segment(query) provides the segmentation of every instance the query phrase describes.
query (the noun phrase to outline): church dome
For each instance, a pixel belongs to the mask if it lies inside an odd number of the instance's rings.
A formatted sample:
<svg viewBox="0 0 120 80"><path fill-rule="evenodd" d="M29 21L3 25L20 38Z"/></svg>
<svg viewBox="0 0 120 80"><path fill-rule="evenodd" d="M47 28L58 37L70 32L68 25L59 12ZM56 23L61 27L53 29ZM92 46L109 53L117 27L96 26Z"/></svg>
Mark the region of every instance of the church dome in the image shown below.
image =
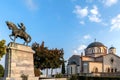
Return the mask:
<svg viewBox="0 0 120 80"><path fill-rule="evenodd" d="M108 49L117 49L115 47L111 47Z"/></svg>
<svg viewBox="0 0 120 80"><path fill-rule="evenodd" d="M104 46L105 45L100 42L95 42L97 41L90 43L86 49L85 50L85 55L88 56L96 57L104 55L108 54L107 53L107 48L108 47Z"/></svg>
<svg viewBox="0 0 120 80"><path fill-rule="evenodd" d="M98 47L106 47L100 42L94 42L90 44L89 44L87 48Z"/></svg>

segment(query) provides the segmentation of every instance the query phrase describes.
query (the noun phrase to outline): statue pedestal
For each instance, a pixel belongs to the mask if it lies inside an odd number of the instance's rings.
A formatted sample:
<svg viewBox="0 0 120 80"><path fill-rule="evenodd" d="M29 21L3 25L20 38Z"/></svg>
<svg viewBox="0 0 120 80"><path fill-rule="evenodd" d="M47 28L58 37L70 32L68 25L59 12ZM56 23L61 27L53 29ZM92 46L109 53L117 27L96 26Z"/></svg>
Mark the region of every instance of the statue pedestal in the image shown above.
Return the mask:
<svg viewBox="0 0 120 80"><path fill-rule="evenodd" d="M11 43L13 42L9 43L7 50L6 58L5 73L5 79L8 80L22 80L22 76L21 78L22 75L28 76L28 80L39 80L37 79L39 78L34 76L34 71L33 56L34 52L31 48L31 47L15 43Z"/></svg>

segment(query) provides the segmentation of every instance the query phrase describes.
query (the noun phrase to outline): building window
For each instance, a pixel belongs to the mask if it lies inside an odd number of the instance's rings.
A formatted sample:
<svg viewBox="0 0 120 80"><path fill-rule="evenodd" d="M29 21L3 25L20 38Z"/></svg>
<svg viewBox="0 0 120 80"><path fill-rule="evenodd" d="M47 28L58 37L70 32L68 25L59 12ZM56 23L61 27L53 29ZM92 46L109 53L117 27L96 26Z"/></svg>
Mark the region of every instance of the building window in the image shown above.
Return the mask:
<svg viewBox="0 0 120 80"><path fill-rule="evenodd" d="M98 72L98 68L96 67L94 67L92 72L97 73Z"/></svg>
<svg viewBox="0 0 120 80"><path fill-rule="evenodd" d="M100 52L101 54L101 49L100 48L97 49L99 54Z"/></svg>
<svg viewBox="0 0 120 80"><path fill-rule="evenodd" d="M92 53L94 53L94 49L92 49Z"/></svg>
<svg viewBox="0 0 120 80"><path fill-rule="evenodd" d="M113 64L114 60L112 57L110 60L111 64Z"/></svg>
<svg viewBox="0 0 120 80"><path fill-rule="evenodd" d="M110 68L108 68L108 72L110 72Z"/></svg>
<svg viewBox="0 0 120 80"><path fill-rule="evenodd" d="M71 68L71 75L72 73L72 66Z"/></svg>
<svg viewBox="0 0 120 80"><path fill-rule="evenodd" d="M115 72L117 72L117 68L115 68Z"/></svg>
<svg viewBox="0 0 120 80"><path fill-rule="evenodd" d="M98 71L98 68L95 68L95 73L99 72Z"/></svg>
<svg viewBox="0 0 120 80"><path fill-rule="evenodd" d="M112 67L111 72L113 72L113 68Z"/></svg>

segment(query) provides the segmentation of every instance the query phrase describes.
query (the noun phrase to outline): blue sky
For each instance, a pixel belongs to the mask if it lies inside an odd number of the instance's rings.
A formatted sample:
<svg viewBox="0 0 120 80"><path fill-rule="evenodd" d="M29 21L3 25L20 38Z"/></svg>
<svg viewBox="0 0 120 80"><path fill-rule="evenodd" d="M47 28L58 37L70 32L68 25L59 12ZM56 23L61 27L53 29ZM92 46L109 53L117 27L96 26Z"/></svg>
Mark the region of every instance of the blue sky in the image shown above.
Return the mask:
<svg viewBox="0 0 120 80"><path fill-rule="evenodd" d="M5 21L10 21L16 24L22 22L23 22L26 27L26 32L31 35L32 39L31 43L29 44L30 46L33 42L37 42L40 43L45 40L45 46L47 46L50 48L63 48L65 53L64 58L67 60L71 55L76 54L80 54L87 46L88 45L96 39L97 41L101 42L106 46L109 48L112 45L117 48L117 54L120 55L120 36L119 38L120 30L120 1L118 0L0 0L0 40L5 39L7 44L11 41L8 35L12 33L11 32L8 28L5 23ZM16 42L23 43L23 40L17 38ZM0 63L4 65L4 57Z"/></svg>

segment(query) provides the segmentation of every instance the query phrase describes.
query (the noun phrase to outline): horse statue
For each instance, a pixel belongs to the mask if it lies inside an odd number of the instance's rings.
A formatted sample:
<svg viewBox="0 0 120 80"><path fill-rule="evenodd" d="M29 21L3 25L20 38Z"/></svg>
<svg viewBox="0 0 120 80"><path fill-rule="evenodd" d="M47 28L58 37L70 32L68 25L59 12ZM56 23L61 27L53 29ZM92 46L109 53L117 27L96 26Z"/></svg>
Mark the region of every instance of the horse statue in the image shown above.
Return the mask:
<svg viewBox="0 0 120 80"><path fill-rule="evenodd" d="M14 23L7 21L6 22L6 23L9 29L12 30L12 34L9 35L10 38L14 43L17 37L18 37L24 40L24 42L25 40L24 45L28 45L29 42L31 42L31 38L30 35L29 35L24 31L17 27ZM13 37L15 38L12 38Z"/></svg>

